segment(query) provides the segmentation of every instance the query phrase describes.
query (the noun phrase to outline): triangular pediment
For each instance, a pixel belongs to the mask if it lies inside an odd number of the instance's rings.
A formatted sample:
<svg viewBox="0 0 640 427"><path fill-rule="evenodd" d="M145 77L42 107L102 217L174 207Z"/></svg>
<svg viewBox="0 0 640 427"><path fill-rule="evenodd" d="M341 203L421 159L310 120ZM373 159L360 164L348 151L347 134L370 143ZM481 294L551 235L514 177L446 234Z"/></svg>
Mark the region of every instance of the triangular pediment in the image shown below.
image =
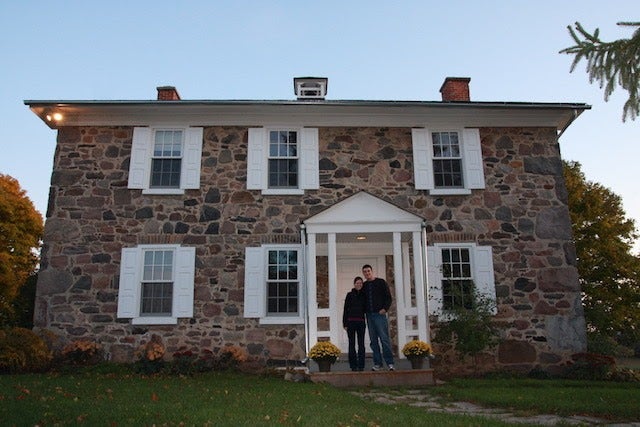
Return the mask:
<svg viewBox="0 0 640 427"><path fill-rule="evenodd" d="M339 202L327 209L304 221L305 225L310 232L342 232L346 230L353 231L359 230L384 232L397 231L419 231L422 224L423 219L394 205L366 192L362 191Z"/></svg>

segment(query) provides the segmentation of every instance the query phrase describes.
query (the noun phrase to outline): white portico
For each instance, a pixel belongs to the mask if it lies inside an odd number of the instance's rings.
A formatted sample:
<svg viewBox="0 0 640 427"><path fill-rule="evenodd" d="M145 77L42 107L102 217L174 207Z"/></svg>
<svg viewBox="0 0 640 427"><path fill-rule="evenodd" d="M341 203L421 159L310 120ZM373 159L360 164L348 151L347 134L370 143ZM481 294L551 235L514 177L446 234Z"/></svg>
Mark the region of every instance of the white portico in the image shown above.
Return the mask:
<svg viewBox="0 0 640 427"><path fill-rule="evenodd" d="M361 268L363 264L371 264L377 277L384 278L391 285L395 306L390 313L391 335L400 350L408 340L416 338L429 342L427 309L425 239L423 219L365 192L359 192L324 211L304 221L306 289L304 296L306 303L305 326L308 346L314 345L318 340L329 339L346 352L346 334L342 326L342 314L345 295L352 287L354 277L362 275ZM395 357L403 357L401 353Z"/></svg>

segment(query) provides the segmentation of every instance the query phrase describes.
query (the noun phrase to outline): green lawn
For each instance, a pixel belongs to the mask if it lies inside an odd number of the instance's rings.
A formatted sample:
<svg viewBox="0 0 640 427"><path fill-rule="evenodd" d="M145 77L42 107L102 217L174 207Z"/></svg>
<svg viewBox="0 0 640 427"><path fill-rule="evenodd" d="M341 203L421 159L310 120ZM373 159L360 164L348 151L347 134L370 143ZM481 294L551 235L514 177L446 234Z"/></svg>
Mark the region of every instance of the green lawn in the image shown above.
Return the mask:
<svg viewBox="0 0 640 427"><path fill-rule="evenodd" d="M281 378L243 374L214 372L190 377L165 376L144 377L120 368L109 372L103 369L61 374L0 375L0 424L24 426L43 425L92 425L126 426L133 425L267 425L342 426L415 426L430 424L440 426L502 426L507 424L486 418L430 413L423 409L400 405L386 405L355 397L347 391L320 384L284 382ZM640 387L636 384L544 380L492 379L488 380L454 380L446 385L425 389L448 399L464 400L507 408L518 408L526 413L589 414L616 420L640 420Z"/></svg>
<svg viewBox="0 0 640 427"><path fill-rule="evenodd" d="M427 424L442 426L503 426L508 424L489 419L428 413L422 409L405 406L376 404L353 396L349 392L328 386L309 383L290 383L278 378L215 372L189 378L175 377L157 377L147 378L122 372L110 374L92 372L72 374L6 375L0 377L0 424L21 426L46 425L136 426L145 425L234 425L377 426L419 426Z"/></svg>
<svg viewBox="0 0 640 427"><path fill-rule="evenodd" d="M627 420L640 421L640 385L636 383L623 383L603 381L513 379L459 379L453 380L442 386L433 388L433 393L449 400L460 400L474 402L482 405L513 409L526 413L545 413L565 416L572 415L588 415L615 420Z"/></svg>

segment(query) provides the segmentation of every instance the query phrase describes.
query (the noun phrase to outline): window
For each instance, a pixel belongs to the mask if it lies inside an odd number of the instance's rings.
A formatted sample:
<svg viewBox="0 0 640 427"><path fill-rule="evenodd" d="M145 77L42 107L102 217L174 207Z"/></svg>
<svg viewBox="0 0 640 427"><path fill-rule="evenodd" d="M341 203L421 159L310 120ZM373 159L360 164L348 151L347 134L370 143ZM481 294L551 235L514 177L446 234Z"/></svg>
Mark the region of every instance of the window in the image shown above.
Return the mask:
<svg viewBox="0 0 640 427"><path fill-rule="evenodd" d="M473 277L471 271L471 264L469 250L468 248L443 248L441 269L442 279L442 306L443 310L450 310L456 308L462 308L471 309L473 301Z"/></svg>
<svg viewBox="0 0 640 427"><path fill-rule="evenodd" d="M297 257L298 253L296 250L268 250L267 272L267 314L281 314L298 313L298 261Z"/></svg>
<svg viewBox="0 0 640 427"><path fill-rule="evenodd" d="M247 189L259 189L264 194L303 194L305 189L319 189L318 128L249 128L248 133L247 182Z"/></svg>
<svg viewBox="0 0 640 427"><path fill-rule="evenodd" d="M457 132L432 132L434 184L435 188L463 188L462 161L460 146Z"/></svg>
<svg viewBox="0 0 640 427"><path fill-rule="evenodd" d="M495 301L496 297L492 250L491 246L479 246L473 243L447 244L442 243L427 247L428 293L428 302L429 314L447 317L447 312L455 308L472 308L472 290L475 285L477 291Z"/></svg>
<svg viewBox="0 0 640 427"><path fill-rule="evenodd" d="M183 130L156 130L152 159L150 188L180 188L180 181L182 158Z"/></svg>
<svg viewBox="0 0 640 427"><path fill-rule="evenodd" d="M173 250L145 250L144 255L143 275L142 279L141 315L158 315L171 316L172 312L173 267Z"/></svg>
<svg viewBox="0 0 640 427"><path fill-rule="evenodd" d="M298 188L298 149L297 140L298 132L294 131L269 131L269 138L268 182L268 189L289 188Z"/></svg>
<svg viewBox="0 0 640 427"><path fill-rule="evenodd" d="M299 245L263 245L263 246L246 248L245 266L244 301L244 316L248 318L259 318L262 324L298 324L303 323L301 304L301 283L303 275L302 268L301 249Z"/></svg>
<svg viewBox="0 0 640 427"><path fill-rule="evenodd" d="M175 128L158 128L136 127L133 132L132 149L129 170L129 176L128 189L142 189L144 194L183 194L185 189L196 189L200 187L200 173L203 136L203 129L195 127Z"/></svg>
<svg viewBox="0 0 640 427"><path fill-rule="evenodd" d="M118 318L132 318L132 324L176 324L178 318L193 317L193 299L195 267L195 248L176 245L141 245L133 248L123 248L121 256L120 279L118 295Z"/></svg>
<svg viewBox="0 0 640 427"><path fill-rule="evenodd" d="M461 194L470 194L472 189L485 188L482 156L478 129L447 130L437 131L426 129L412 129L414 165L414 175L416 189L425 189L434 195Z"/></svg>

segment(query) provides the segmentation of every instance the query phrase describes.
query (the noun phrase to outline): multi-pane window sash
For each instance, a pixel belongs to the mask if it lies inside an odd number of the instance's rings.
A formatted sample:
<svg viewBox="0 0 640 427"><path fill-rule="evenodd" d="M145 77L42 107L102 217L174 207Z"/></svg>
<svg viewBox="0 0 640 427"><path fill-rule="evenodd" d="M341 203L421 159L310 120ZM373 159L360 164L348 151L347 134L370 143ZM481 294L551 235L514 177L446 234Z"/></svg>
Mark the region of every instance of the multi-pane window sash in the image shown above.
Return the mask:
<svg viewBox="0 0 640 427"><path fill-rule="evenodd" d="M183 130L155 130L153 153L152 159L150 188L180 188L180 180L182 163L183 143Z"/></svg>
<svg viewBox="0 0 640 427"><path fill-rule="evenodd" d="M459 136L457 132L432 132L434 186L437 188L464 188L463 178L461 148L460 147Z"/></svg>
<svg viewBox="0 0 640 427"><path fill-rule="evenodd" d="M299 283L298 278L298 251L294 250L269 250L267 264L268 271L267 284L267 314L290 315L298 314L299 309L298 304Z"/></svg>
<svg viewBox="0 0 640 427"><path fill-rule="evenodd" d="M460 308L471 309L473 302L473 282L470 252L469 248L442 248L442 309L449 310Z"/></svg>
<svg viewBox="0 0 640 427"><path fill-rule="evenodd" d="M269 131L268 179L268 187L275 189L280 188L284 189L291 188L298 188L298 131L277 130Z"/></svg>
<svg viewBox="0 0 640 427"><path fill-rule="evenodd" d="M154 316L158 315L167 316L172 316L173 290L173 276L174 252L171 250L149 250L144 252L143 277L141 291L141 303L140 314L143 316Z"/></svg>

